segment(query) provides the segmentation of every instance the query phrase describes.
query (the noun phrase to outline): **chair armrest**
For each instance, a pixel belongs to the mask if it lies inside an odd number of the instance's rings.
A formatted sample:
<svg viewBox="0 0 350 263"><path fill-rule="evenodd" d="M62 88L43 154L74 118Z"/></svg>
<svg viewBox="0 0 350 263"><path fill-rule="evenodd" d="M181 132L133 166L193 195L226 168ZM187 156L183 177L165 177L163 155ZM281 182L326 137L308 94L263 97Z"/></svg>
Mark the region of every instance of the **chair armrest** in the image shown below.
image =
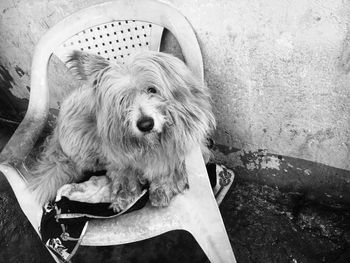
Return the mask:
<svg viewBox="0 0 350 263"><path fill-rule="evenodd" d="M23 161L32 149L45 125L47 118L47 113L43 112L29 111L29 109L24 118L0 154L0 163L8 164L14 167L18 167Z"/></svg>
<svg viewBox="0 0 350 263"><path fill-rule="evenodd" d="M0 163L7 163L17 168L31 151L46 123L49 112L49 91L47 81L47 69L50 58L52 54L52 45L48 44L46 38L50 38L51 34L45 34L36 46L33 58L31 72L31 90L28 108L24 118L0 154Z"/></svg>

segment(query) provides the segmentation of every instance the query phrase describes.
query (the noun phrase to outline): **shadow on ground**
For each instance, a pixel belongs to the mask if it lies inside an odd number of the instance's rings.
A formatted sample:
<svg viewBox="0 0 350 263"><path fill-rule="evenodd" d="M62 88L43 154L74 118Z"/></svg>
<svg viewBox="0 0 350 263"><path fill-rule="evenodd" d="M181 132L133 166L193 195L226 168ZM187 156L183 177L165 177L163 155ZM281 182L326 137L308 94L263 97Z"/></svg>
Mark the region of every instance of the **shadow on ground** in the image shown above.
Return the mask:
<svg viewBox="0 0 350 263"><path fill-rule="evenodd" d="M309 263L329 262L340 263L350 262L350 209L340 205L326 206L305 200L303 194L292 192L282 192L274 188L247 182L237 179L220 208L238 263L245 263L258 262L269 263L276 262ZM73 259L73 263L103 262L136 263L159 262L166 263L179 262L183 263L208 262L205 256L190 234L183 231L174 231L152 239L126 245L111 247L80 247L77 254ZM0 195L0 262L50 262L49 255L45 250L21 212L7 183L1 180Z"/></svg>

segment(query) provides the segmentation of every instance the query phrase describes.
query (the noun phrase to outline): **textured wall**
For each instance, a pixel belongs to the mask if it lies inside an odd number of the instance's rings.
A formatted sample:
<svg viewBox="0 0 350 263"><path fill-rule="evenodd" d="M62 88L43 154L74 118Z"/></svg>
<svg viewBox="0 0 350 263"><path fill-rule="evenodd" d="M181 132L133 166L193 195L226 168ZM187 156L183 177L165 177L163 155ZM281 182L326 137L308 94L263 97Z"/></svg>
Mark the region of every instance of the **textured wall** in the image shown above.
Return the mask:
<svg viewBox="0 0 350 263"><path fill-rule="evenodd" d="M261 151L313 161L335 167L350 170L350 97L349 76L345 67L341 63L346 54L350 13L350 3L342 0L297 0L293 1L281 0L173 0L168 1L180 9L192 24L197 34L204 58L206 80L213 92L218 128L215 138L217 146L216 157L236 166L245 165L247 169L256 169L256 163L242 164L242 157L248 152L256 153ZM48 28L64 17L81 8L102 1L92 0L38 0L34 1L22 0L1 0L0 5L0 62L10 73L13 78L11 93L20 98L28 97L31 58L35 44ZM60 90L71 85L69 80L61 80L56 77L56 71L64 72L63 68L54 66L50 82L53 87L61 87L53 92L52 97L59 97ZM279 168L280 160L271 156L260 168Z"/></svg>
<svg viewBox="0 0 350 263"><path fill-rule="evenodd" d="M347 1L311 1L307 0L291 1L258 1L199 1L191 7L183 8L184 13L190 18L199 36L205 60L207 81L215 94L214 98L219 124L217 140L220 144L231 145L241 149L249 150L266 149L271 152L315 161L341 168L350 169L349 155L350 147L350 100L349 77L338 64L348 35L349 7ZM200 15L196 15L197 9Z"/></svg>

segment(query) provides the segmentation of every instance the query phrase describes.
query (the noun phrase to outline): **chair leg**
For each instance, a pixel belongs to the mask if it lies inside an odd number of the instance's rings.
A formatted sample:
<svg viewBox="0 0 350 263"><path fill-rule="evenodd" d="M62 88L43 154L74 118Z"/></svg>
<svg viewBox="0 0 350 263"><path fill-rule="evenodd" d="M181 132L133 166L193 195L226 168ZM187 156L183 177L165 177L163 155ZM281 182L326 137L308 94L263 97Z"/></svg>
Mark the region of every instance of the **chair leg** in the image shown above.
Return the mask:
<svg viewBox="0 0 350 263"><path fill-rule="evenodd" d="M198 200L193 200L192 204L187 203L187 206L190 211L190 215L187 221L188 223L185 228L189 232L190 232L206 254L211 263L236 263L235 257L232 250L221 215L213 196L212 198L205 198L199 204Z"/></svg>
<svg viewBox="0 0 350 263"><path fill-rule="evenodd" d="M34 195L27 189L27 185L25 180L16 169L11 166L4 164L0 164L0 170L5 176L12 188L20 206L23 212L26 216L39 236L40 238L39 228L42 212L42 208L37 202ZM58 263L62 262L48 249L54 260Z"/></svg>
<svg viewBox="0 0 350 263"><path fill-rule="evenodd" d="M0 164L0 170L5 176L10 184L13 191L22 210L40 237L39 229L42 213L42 208L37 201L34 194L28 190L26 181L25 180L18 171L18 170L13 167L9 165L4 164Z"/></svg>

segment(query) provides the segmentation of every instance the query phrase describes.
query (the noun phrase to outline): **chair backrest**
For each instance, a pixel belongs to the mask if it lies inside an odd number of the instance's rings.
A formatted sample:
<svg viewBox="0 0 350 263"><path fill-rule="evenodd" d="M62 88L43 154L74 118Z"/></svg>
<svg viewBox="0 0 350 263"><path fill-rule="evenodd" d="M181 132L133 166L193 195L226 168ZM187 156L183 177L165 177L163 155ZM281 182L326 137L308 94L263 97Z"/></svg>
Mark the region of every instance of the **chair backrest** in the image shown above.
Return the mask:
<svg viewBox="0 0 350 263"><path fill-rule="evenodd" d="M141 49L158 50L163 28L168 29L176 38L180 46L186 64L199 79L204 81L203 64L201 53L194 31L186 18L174 8L167 4L154 0L117 0L94 5L79 11L67 17L52 27L47 32L40 40L36 47L33 58L31 76L31 91L28 112L42 116L47 116L49 96L47 81L47 69L50 56L54 53L65 62L65 54L72 49L78 49L99 54L111 60L123 61L128 54Z"/></svg>

